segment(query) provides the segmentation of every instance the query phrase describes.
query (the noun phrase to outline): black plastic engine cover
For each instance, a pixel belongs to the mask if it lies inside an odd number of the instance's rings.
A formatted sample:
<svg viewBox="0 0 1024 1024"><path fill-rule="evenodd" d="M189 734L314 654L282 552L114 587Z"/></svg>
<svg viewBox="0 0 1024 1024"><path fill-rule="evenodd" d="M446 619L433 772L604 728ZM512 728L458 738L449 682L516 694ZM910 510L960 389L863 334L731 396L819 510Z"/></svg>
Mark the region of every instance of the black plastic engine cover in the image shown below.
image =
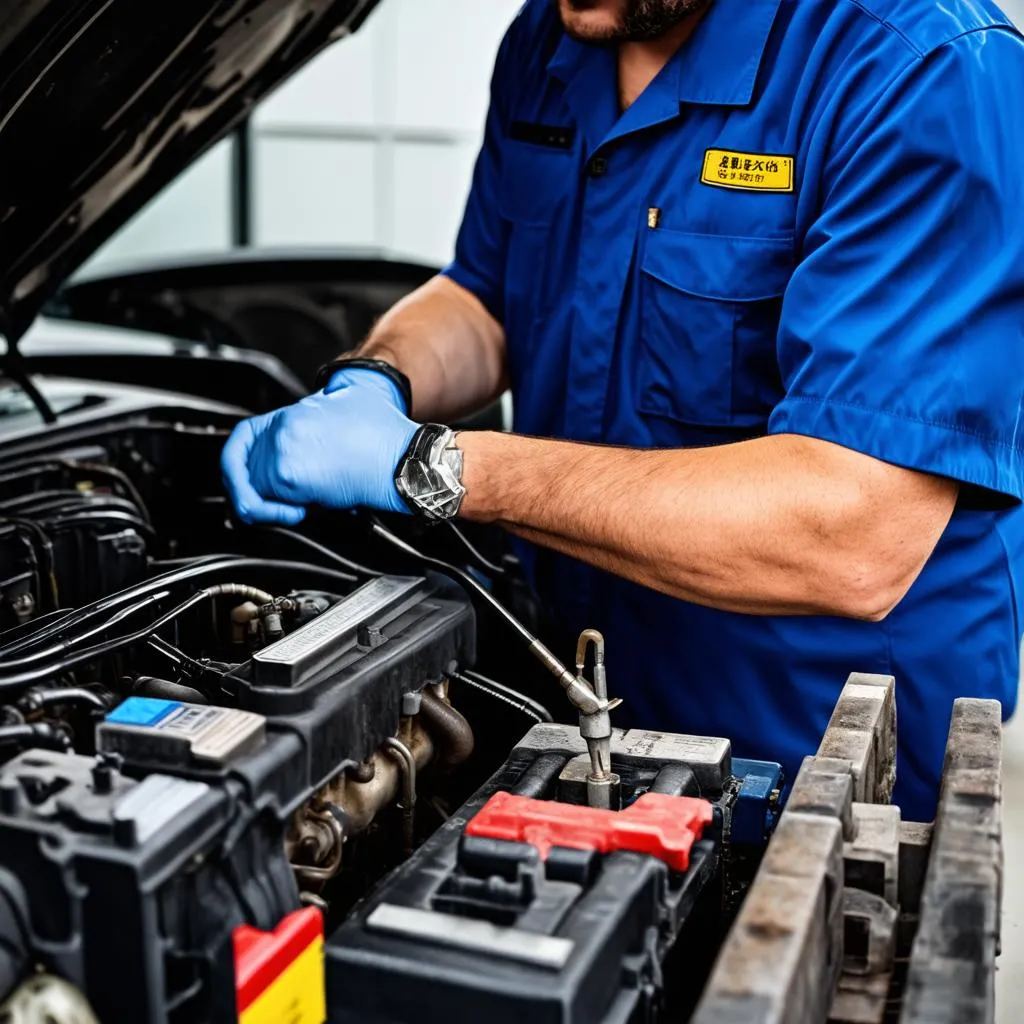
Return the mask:
<svg viewBox="0 0 1024 1024"><path fill-rule="evenodd" d="M304 749L302 775L277 790L279 798L304 798L346 766L371 756L395 730L400 720L403 695L442 679L456 669L470 667L475 659L475 615L465 595L434 578L384 576L369 582L284 639L259 651L242 669L226 679L234 706L265 715L269 734L289 733L298 737Z"/></svg>
<svg viewBox="0 0 1024 1024"><path fill-rule="evenodd" d="M98 735L99 749L116 749L134 770L160 770L182 777L205 779L232 777L242 782L249 797L286 815L342 770L372 755L396 730L402 718L402 697L473 663L475 655L475 617L471 604L462 594L435 578L383 576L361 587L300 628L258 652L254 658L223 680L227 694L215 702L253 712L266 717L266 740L259 749L218 769L162 761L150 750L142 760L130 750L112 746L101 729Z"/></svg>
<svg viewBox="0 0 1024 1024"><path fill-rule="evenodd" d="M240 831L237 784L218 786L154 773L139 781L98 760L67 753L29 751L0 767L0 906L24 908L19 930L31 962L41 963L80 987L102 1021L165 1022L219 1020L233 1006L232 929L250 920L267 929L299 905L297 889L281 843L279 826L271 820L251 821ZM0 934L14 931L10 920L0 922Z"/></svg>

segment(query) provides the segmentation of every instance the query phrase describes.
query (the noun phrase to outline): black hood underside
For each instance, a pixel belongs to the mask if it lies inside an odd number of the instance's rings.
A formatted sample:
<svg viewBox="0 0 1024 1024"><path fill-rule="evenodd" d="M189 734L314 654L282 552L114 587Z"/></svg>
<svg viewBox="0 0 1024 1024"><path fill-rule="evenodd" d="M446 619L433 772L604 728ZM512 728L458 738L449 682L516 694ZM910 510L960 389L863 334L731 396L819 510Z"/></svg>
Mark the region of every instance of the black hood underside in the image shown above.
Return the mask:
<svg viewBox="0 0 1024 1024"><path fill-rule="evenodd" d="M378 0L0 0L0 331L11 345L24 333L48 297L94 250L206 149L228 133L262 97L329 43L359 26Z"/></svg>

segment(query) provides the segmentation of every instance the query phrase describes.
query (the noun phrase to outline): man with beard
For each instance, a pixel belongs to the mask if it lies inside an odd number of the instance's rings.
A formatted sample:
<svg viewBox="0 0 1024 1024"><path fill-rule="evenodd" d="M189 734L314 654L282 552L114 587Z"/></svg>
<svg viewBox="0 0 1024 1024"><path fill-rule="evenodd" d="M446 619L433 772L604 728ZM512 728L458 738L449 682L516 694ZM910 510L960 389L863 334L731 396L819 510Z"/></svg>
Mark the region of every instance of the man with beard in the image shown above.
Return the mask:
<svg viewBox="0 0 1024 1024"><path fill-rule="evenodd" d="M816 745L849 670L896 676L900 753L898 797L907 818L933 814L951 705L957 695L1000 698L1009 714L1016 698L1023 559L1024 338L1024 43L995 5L978 0L529 0L509 30L498 55L484 140L453 263L384 317L350 363L325 368L321 391L294 406L241 424L224 451L225 480L243 519L297 524L307 505L372 508L501 524L514 535L535 588L568 630L594 625L607 635L609 676L626 724L732 737L736 755L783 760L790 776ZM509 385L515 398L515 434L448 432L438 426L492 401Z"/></svg>

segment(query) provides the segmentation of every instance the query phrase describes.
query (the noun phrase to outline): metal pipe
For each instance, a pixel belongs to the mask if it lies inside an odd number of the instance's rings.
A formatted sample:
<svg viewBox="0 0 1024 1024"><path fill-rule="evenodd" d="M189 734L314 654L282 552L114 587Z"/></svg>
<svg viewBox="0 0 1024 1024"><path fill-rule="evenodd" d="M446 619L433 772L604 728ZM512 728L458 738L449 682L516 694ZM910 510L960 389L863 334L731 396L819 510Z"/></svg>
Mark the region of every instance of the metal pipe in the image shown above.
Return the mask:
<svg viewBox="0 0 1024 1024"><path fill-rule="evenodd" d="M442 700L426 687L421 693L420 716L428 730L432 731L438 741L439 759L443 765L452 766L460 764L469 758L474 748L474 736L471 728L465 717L447 702Z"/></svg>
<svg viewBox="0 0 1024 1024"><path fill-rule="evenodd" d="M591 807L611 808L614 791L620 779L610 771L610 742L612 731L609 710L605 664L605 647L603 635L594 629L586 629L579 635L576 656L577 679L580 685L590 689L583 675L587 649L592 644L594 648L594 674L593 693L599 705L599 711L589 714L580 712L580 732L587 745L591 761L591 770L586 779L588 802Z"/></svg>
<svg viewBox="0 0 1024 1024"><path fill-rule="evenodd" d="M305 882L324 882L333 877L341 867L344 833L341 823L328 806L318 807L315 803L306 810L304 824L309 828L318 831L319 835L307 831L305 838L311 838L319 854L323 848L330 854L327 863L320 865L292 864L293 869L298 877Z"/></svg>
<svg viewBox="0 0 1024 1024"><path fill-rule="evenodd" d="M403 831L406 856L412 855L414 845L414 818L416 798L416 762L409 748L394 737L390 737L384 743L385 751L395 753L404 767L403 776L404 787L401 807L403 814Z"/></svg>
<svg viewBox="0 0 1024 1024"><path fill-rule="evenodd" d="M388 755L386 751L380 750L369 759L373 766L372 777L364 781L349 772L343 772L316 794L322 801L342 807L347 817L346 833L352 835L364 831L379 813L396 799L401 789L403 772L396 757ZM418 773L434 758L434 742L421 723L413 719L409 746Z"/></svg>

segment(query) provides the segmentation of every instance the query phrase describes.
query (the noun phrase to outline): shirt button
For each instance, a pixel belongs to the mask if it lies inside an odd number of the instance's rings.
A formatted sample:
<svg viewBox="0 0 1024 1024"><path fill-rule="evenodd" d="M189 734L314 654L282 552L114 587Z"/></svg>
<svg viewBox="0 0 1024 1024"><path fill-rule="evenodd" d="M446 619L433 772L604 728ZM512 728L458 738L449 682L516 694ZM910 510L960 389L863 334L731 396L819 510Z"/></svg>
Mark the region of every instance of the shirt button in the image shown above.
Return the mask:
<svg viewBox="0 0 1024 1024"><path fill-rule="evenodd" d="M607 159L603 157L597 156L590 160L588 170L589 176L593 178L601 177L606 173L608 165Z"/></svg>

